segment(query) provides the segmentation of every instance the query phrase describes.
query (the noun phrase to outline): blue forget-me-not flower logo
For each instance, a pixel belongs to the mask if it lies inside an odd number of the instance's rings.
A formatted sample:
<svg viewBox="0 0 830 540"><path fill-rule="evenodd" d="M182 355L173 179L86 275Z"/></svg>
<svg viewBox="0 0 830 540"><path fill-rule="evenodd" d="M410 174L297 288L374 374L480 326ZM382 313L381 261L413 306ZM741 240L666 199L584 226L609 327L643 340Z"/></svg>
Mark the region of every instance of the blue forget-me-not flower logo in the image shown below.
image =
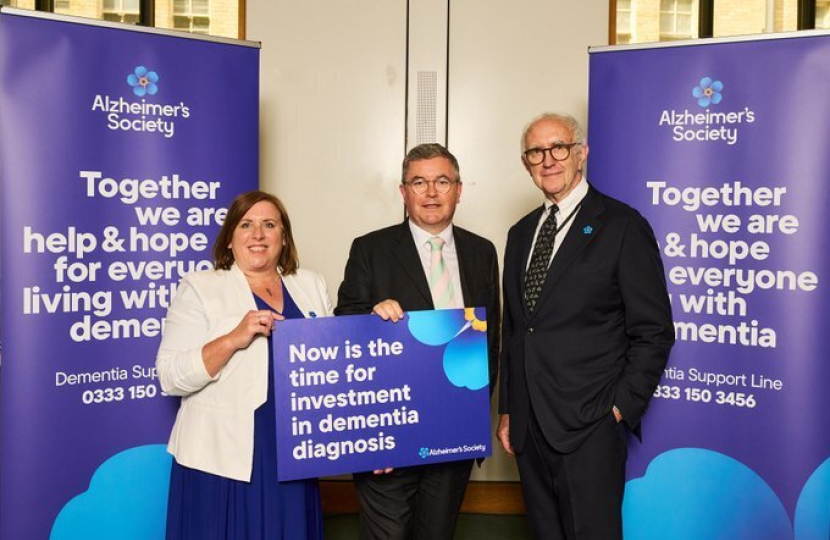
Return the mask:
<svg viewBox="0 0 830 540"><path fill-rule="evenodd" d="M712 104L718 105L721 102L722 98L723 83L710 77L703 77L700 81L699 85L693 88L692 93L693 97L697 98L699 106L704 108Z"/></svg>
<svg viewBox="0 0 830 540"><path fill-rule="evenodd" d="M583 228L583 234L588 235L590 235L593 231L593 227L589 225Z"/></svg>
<svg viewBox="0 0 830 540"><path fill-rule="evenodd" d="M429 449L425 447L421 447L418 453L418 455L423 459L424 459L429 456Z"/></svg>
<svg viewBox="0 0 830 540"><path fill-rule="evenodd" d="M487 357L487 324L484 312L478 313L476 308L414 312L410 312L408 327L412 336L422 343L431 346L439 346L446 345L443 356L443 366L446 377L454 386L475 391L487 387L489 380Z"/></svg>
<svg viewBox="0 0 830 540"><path fill-rule="evenodd" d="M143 98L146 94L153 95L158 92L158 87L159 75L154 71L150 71L144 66L140 65L135 68L133 73L129 74L127 78L127 82L132 88L135 95Z"/></svg>

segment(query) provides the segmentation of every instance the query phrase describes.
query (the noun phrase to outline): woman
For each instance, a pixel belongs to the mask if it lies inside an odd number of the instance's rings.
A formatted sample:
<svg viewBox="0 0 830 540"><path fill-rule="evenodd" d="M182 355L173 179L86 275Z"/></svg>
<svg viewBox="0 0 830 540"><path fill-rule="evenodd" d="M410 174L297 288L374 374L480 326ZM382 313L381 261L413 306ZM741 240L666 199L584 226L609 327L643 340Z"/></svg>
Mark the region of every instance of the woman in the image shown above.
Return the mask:
<svg viewBox="0 0 830 540"><path fill-rule="evenodd" d="M216 270L190 274L183 279L168 312L165 330L156 362L163 391L183 397L167 450L175 457L171 477L167 530L167 540L225 540L322 539L322 524L317 481L277 482L274 392L270 383L272 368L269 337L285 318L328 316L333 311L324 281L318 274L298 268L298 260L289 219L282 203L274 196L257 190L240 195L232 204L212 251Z"/></svg>

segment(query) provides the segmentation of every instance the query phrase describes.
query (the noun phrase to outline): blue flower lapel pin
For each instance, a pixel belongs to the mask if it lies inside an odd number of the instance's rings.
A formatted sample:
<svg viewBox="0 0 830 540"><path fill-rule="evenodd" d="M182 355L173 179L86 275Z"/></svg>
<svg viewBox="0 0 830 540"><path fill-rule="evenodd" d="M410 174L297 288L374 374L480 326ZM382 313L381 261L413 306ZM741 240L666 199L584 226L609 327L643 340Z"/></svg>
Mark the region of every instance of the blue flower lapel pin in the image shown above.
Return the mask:
<svg viewBox="0 0 830 540"><path fill-rule="evenodd" d="M584 235L588 235L592 234L593 230L594 230L592 226L588 225L582 229L582 231Z"/></svg>

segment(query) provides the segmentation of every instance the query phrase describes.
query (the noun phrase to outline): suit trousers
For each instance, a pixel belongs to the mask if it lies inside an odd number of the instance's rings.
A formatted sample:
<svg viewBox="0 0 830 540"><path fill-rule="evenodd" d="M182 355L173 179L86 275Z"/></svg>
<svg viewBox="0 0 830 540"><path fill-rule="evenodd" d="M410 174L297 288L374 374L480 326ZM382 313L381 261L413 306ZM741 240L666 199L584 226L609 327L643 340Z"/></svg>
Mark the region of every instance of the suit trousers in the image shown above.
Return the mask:
<svg viewBox="0 0 830 540"><path fill-rule="evenodd" d="M622 540L622 505L625 483L625 465L627 457L627 432L623 423L617 423L612 413L598 424L584 444L572 453L561 453L555 450L545 438L535 414L531 412L528 427L529 432L522 452L516 455L530 528L535 538L547 540Z"/></svg>
<svg viewBox="0 0 830 540"><path fill-rule="evenodd" d="M375 475L371 472L354 474L354 481L360 505L359 527L361 540L452 540L457 520L472 468L473 460L458 461L395 469L389 474Z"/></svg>

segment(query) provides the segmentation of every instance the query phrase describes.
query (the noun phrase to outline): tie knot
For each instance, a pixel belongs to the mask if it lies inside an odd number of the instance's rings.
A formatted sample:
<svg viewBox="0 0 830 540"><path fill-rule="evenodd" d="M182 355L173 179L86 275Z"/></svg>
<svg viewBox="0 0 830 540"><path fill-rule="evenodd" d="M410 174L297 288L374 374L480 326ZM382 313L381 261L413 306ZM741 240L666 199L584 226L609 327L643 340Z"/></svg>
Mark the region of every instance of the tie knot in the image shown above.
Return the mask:
<svg viewBox="0 0 830 540"><path fill-rule="evenodd" d="M551 206L549 212L549 216L551 216L555 215L558 210L558 205L554 204L552 205Z"/></svg>
<svg viewBox="0 0 830 540"><path fill-rule="evenodd" d="M430 244L431 251L440 251L445 243L445 241L440 237L432 237L428 240L429 246Z"/></svg>

